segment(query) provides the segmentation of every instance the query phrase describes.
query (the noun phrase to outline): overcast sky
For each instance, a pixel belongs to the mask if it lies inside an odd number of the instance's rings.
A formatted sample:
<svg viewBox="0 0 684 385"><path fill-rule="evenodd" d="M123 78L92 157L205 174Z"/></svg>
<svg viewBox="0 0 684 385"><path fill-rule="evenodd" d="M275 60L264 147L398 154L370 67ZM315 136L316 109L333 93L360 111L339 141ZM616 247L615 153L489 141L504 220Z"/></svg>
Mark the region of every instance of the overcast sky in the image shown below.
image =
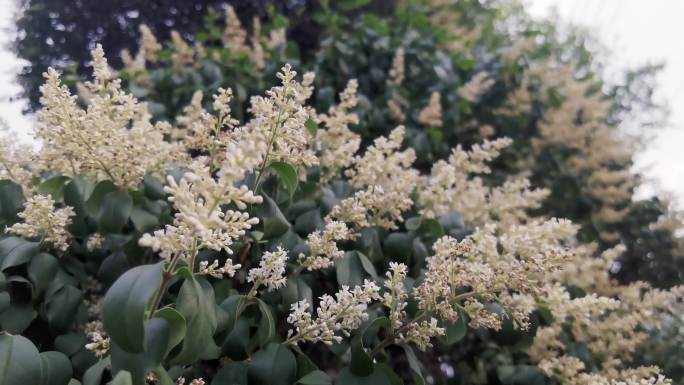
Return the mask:
<svg viewBox="0 0 684 385"><path fill-rule="evenodd" d="M644 195L660 188L673 194L678 198L680 207L684 206L684 52L682 44L684 33L684 23L681 18L684 13L684 1L678 0L525 0L532 15L546 17L554 7L562 20L588 28L611 50L608 71L613 72L651 62L665 62L666 67L659 77L659 98L667 102L671 110L670 121L667 127L662 128L648 147L637 159L637 168L653 181L640 192Z"/></svg>
<svg viewBox="0 0 684 385"><path fill-rule="evenodd" d="M670 124L662 129L645 152L638 157L637 168L653 181L641 191L643 195L660 188L672 193L679 198L681 208L684 198L684 51L680 40L684 37L684 22L680 19L684 13L684 1L678 0L525 0L531 13L539 17L546 17L554 7L563 21L583 26L594 32L611 51L608 71L614 72L646 63L664 61L667 65L660 77L660 98L666 100L671 109ZM13 130L26 135L32 125L33 118L21 114L25 104L22 100L13 100L19 89L13 78L21 64L6 47L11 38L10 32L14 15L14 0L0 0L0 36L0 117L8 122Z"/></svg>

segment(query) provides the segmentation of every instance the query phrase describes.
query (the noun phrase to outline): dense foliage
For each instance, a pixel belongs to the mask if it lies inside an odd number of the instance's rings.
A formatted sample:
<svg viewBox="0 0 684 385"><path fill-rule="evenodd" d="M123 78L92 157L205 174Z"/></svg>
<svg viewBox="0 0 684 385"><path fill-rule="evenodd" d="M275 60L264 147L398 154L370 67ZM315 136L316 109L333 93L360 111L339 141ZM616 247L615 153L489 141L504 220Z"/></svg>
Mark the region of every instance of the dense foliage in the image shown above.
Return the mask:
<svg viewBox="0 0 684 385"><path fill-rule="evenodd" d="M532 22L518 5L508 2L400 2L392 12L360 12L366 1L346 1L322 6L312 18L321 26L320 49L312 56L287 37L288 20L281 16L244 23L229 6L223 19L209 16L205 30L192 37L174 33L164 45L143 25L139 47L122 55L123 70L114 72L99 45L92 53L92 79L73 83L52 69L46 72L35 134L43 143L38 153L5 140L0 148L0 271L0 383L41 384L204 384L421 384L670 384L662 373L681 380L680 354L682 301L680 242L675 234L681 222L658 200L634 202L631 193L640 180L629 171L635 147L617 125L636 115L643 126L654 124L650 97L649 70L627 75L624 85L603 85L595 58L583 46L581 36L565 36L549 23Z"/></svg>

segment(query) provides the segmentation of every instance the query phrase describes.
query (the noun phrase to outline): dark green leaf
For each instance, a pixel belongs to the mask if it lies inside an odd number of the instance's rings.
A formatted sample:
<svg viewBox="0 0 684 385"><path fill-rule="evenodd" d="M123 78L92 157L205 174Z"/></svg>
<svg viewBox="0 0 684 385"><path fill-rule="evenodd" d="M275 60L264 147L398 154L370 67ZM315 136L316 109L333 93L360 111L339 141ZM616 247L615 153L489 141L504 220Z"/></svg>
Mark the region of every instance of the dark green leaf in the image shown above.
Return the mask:
<svg viewBox="0 0 684 385"><path fill-rule="evenodd" d="M102 203L97 215L98 226L101 231L105 233L115 233L120 232L124 225L127 223L132 211L132 198L126 191L114 191L105 195L102 199Z"/></svg>
<svg viewBox="0 0 684 385"><path fill-rule="evenodd" d="M295 382L296 366L296 360L294 355L288 348L281 344L277 343L270 343L263 349L258 351L252 355L248 371L250 385L290 385Z"/></svg>
<svg viewBox="0 0 684 385"><path fill-rule="evenodd" d="M0 266L0 270L5 270L8 268L24 264L30 261L32 257L39 253L40 245L38 242L28 242L20 238L14 237L10 237L0 241L0 258L2 262Z"/></svg>
<svg viewBox="0 0 684 385"><path fill-rule="evenodd" d="M328 374L320 370L315 371L311 372L298 380L297 383L304 385L328 385L333 384Z"/></svg>
<svg viewBox="0 0 684 385"><path fill-rule="evenodd" d="M136 267L126 272L110 287L104 298L102 310L102 318L106 331L115 342L124 350L130 352L141 352L144 348L144 326L143 321L147 306L154 293L159 289L161 282L162 262L152 265L145 265Z"/></svg>
<svg viewBox="0 0 684 385"><path fill-rule="evenodd" d="M172 360L172 364L190 364L201 358L219 355L219 349L213 340L213 336L217 328L217 320L213 287L202 277L194 277L189 271L183 274L185 279L178 295L176 306L177 310L186 319L187 330L192 332L186 334L180 352Z"/></svg>
<svg viewBox="0 0 684 385"><path fill-rule="evenodd" d="M373 372L374 368L373 360L364 347L363 342L369 332L377 332L377 329L382 328L388 328L390 325L390 320L386 317L379 317L360 329L352 339L351 344L351 357L350 368L353 373L359 376L368 376Z"/></svg>
<svg viewBox="0 0 684 385"><path fill-rule="evenodd" d="M269 305L268 305L260 299L256 298L257 303L259 309L261 313L261 317L259 326L258 333L259 342L261 346L265 345L272 340L275 336L275 332L276 324L271 310Z"/></svg>
<svg viewBox="0 0 684 385"><path fill-rule="evenodd" d="M72 368L71 363L67 356L59 352L53 351L40 353L41 367L41 385L67 385L69 382L72 375Z"/></svg>
<svg viewBox="0 0 684 385"><path fill-rule="evenodd" d="M279 161L275 161L270 164L270 167L275 171L278 178L283 184L292 197L295 193L299 181L296 169L291 165L285 162Z"/></svg>
<svg viewBox="0 0 684 385"><path fill-rule="evenodd" d="M65 186L70 180L70 178L66 176L55 176L45 181L38 185L37 190L40 194L45 195L49 195L56 201L60 201L64 195Z"/></svg>
<svg viewBox="0 0 684 385"><path fill-rule="evenodd" d="M425 385L425 381L423 377L422 372L421 365L412 348L408 345L404 345L403 348L406 354L410 369L411 369L413 376L414 383L417 385Z"/></svg>
<svg viewBox="0 0 684 385"><path fill-rule="evenodd" d="M214 377L210 385L248 385L248 367L242 362L228 362L228 363L222 367Z"/></svg>
<svg viewBox="0 0 684 385"><path fill-rule="evenodd" d="M29 384L41 384L41 359L38 351L31 341L24 337L19 335L11 335L4 333L0 333L0 385Z"/></svg>
<svg viewBox="0 0 684 385"><path fill-rule="evenodd" d="M318 127L317 123L311 119L309 119L305 122L305 126L312 136L314 138L316 138Z"/></svg>

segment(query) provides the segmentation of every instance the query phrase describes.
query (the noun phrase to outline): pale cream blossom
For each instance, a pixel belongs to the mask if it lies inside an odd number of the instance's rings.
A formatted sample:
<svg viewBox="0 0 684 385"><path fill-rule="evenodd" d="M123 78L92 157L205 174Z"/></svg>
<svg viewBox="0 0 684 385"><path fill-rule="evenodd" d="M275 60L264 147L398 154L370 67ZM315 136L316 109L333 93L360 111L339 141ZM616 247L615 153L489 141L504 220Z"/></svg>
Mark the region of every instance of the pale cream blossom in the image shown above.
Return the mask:
<svg viewBox="0 0 684 385"><path fill-rule="evenodd" d="M405 76L405 52L403 47L399 47L395 52L393 58L391 67L388 73L387 85L396 87L402 84L404 80Z"/></svg>
<svg viewBox="0 0 684 385"><path fill-rule="evenodd" d="M245 52L249 51L249 47L246 45L247 33L244 29L234 9L231 5L226 5L225 12L225 27L222 38L224 46L229 48L233 52Z"/></svg>
<svg viewBox="0 0 684 385"><path fill-rule="evenodd" d="M442 114L441 97L440 93L435 91L436 92L432 92L428 103L419 113L418 122L428 127L433 128L441 128L443 124L442 118Z"/></svg>
<svg viewBox="0 0 684 385"><path fill-rule="evenodd" d="M270 291L278 289L286 285L286 266L288 258L287 251L279 247L273 252L264 252L262 256L258 267L250 269L246 280L253 283L254 290L258 289L259 287L264 286Z"/></svg>
<svg viewBox="0 0 684 385"><path fill-rule="evenodd" d="M367 306L371 301L379 299L379 287L371 281L365 280L364 285L351 288L345 286L333 297L327 294L322 295L316 313L317 317L313 318L308 309L310 305L305 299L291 305L291 312L286 321L293 325L294 329L289 330L287 343L295 345L302 341L315 342L322 342L327 345L342 341L340 334L348 337L351 331L358 328L364 321L368 320Z"/></svg>
<svg viewBox="0 0 684 385"><path fill-rule="evenodd" d="M62 252L68 250L71 235L66 228L71 224L71 217L75 215L73 208L69 206L57 209L55 206L55 202L50 195L35 195L28 198L24 204L24 211L20 212L18 215L23 221L6 228L6 232L15 234L30 238L36 238L43 242L50 243L53 247Z"/></svg>
<svg viewBox="0 0 684 385"><path fill-rule="evenodd" d="M484 94L496 81L485 72L483 71L477 73L473 75L471 79L460 87L457 92L462 98L472 103L476 102L480 97L483 93Z"/></svg>
<svg viewBox="0 0 684 385"><path fill-rule="evenodd" d="M231 259L226 259L226 260L223 266L219 267L219 263L218 260L214 260L210 265L208 261L201 261L199 265L199 274L208 275L220 279L224 277L224 275L229 277L233 277L237 271L241 268L241 264L233 264Z"/></svg>
<svg viewBox="0 0 684 385"><path fill-rule="evenodd" d="M309 249L308 256L302 253L298 257L298 262L302 268L305 268L310 271L324 269L333 265L335 260L344 256L344 251L338 249L337 242L351 238L350 232L347 226L344 222L332 221L327 222L323 231L316 230L308 235L305 242Z"/></svg>
<svg viewBox="0 0 684 385"><path fill-rule="evenodd" d="M152 124L150 115L145 104L138 103L133 96L122 91L120 79L113 79L113 73L106 60L102 48L99 44L93 52L94 81L84 84L93 93L88 106L85 110L76 104L76 96L72 96L66 86L62 84L58 73L50 68L45 75L47 83L41 87L43 108L38 112L38 124L35 135L42 141L41 158L50 164L50 168L68 175L89 174L108 179L122 187L136 186L146 173L158 171L169 161L175 158L176 146L164 140L164 123Z"/></svg>
<svg viewBox="0 0 684 385"><path fill-rule="evenodd" d="M316 138L320 152L319 161L322 171L321 180L324 184L341 170L351 165L354 159L354 154L358 151L361 141L360 136L349 129L350 124L358 124L358 116L350 111L358 104L357 92L359 83L353 78L348 83L345 89L339 94L340 101L338 105L330 107L328 113L318 115L318 120L326 127L317 132Z"/></svg>

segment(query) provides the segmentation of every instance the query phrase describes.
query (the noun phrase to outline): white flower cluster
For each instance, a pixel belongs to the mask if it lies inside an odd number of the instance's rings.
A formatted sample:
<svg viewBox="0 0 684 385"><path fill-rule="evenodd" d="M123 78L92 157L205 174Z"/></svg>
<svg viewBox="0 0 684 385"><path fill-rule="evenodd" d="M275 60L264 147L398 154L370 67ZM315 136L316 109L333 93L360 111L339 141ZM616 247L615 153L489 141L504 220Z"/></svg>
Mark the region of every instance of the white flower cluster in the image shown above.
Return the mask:
<svg viewBox="0 0 684 385"><path fill-rule="evenodd" d="M102 48L99 44L92 52L93 57L94 81L85 84L91 95L87 109L80 108L66 86L61 84L60 76L50 67L45 75L47 82L41 87L43 108L38 112L38 124L35 135L43 142L41 157L53 169L68 175L89 174L109 179L120 187L136 186L146 173L160 170L178 151L176 146L163 140L165 123L153 125L150 121L151 117L145 104L138 103L133 96L122 91L120 79L113 79L113 74L106 61Z"/></svg>
<svg viewBox="0 0 684 385"><path fill-rule="evenodd" d="M358 286L351 289L344 285L334 298L326 294L320 297L320 303L316 311L317 317L314 319L309 311L310 304L304 299L291 305L291 312L286 321L294 326L294 330L289 330L287 343L296 344L302 341L315 342L322 342L327 345L331 345L336 342L341 342L342 338L339 333L349 337L349 332L357 328L368 319L367 307L371 301L379 299L379 287L373 282L366 280L362 287Z"/></svg>
<svg viewBox="0 0 684 385"><path fill-rule="evenodd" d="M246 186L235 187L235 182L239 181L247 170L260 159L251 159L255 154L248 154L249 148L242 148L241 152L235 151L227 155L226 168L220 170L216 180L211 174L208 167L204 165L205 158L198 158L191 166L191 171L186 173L178 183L169 175L165 191L170 194L169 200L177 210L173 225L167 225L164 230L155 231L154 235L144 234L139 241L140 245L151 247L156 251L160 251L161 258L170 259L179 256L187 261L192 261L200 248L209 248L215 250L224 250L230 254L233 240L244 235L246 230L258 223L258 218L250 218L246 212L231 210L223 210L225 205L234 204L238 209L245 210L248 204L261 203L262 198L253 194ZM245 165L247 168L239 168L235 165Z"/></svg>
<svg viewBox="0 0 684 385"><path fill-rule="evenodd" d="M310 147L311 136L305 126L306 121L316 113L304 106L305 101L311 96L313 90L312 85L315 76L311 72L304 74L302 83L298 83L295 79L297 73L291 69L290 65L286 64L277 75L281 82L281 86L274 87L266 92L267 97L257 96L252 97L249 111L255 116L246 126L244 135L262 138L268 145L264 160L265 164L272 161L283 161L299 167L310 167L318 164L318 159Z"/></svg>
<svg viewBox="0 0 684 385"><path fill-rule="evenodd" d="M442 117L441 97L440 93L435 91L436 92L432 92L428 103L419 113L418 119L419 123L431 128L439 128L443 126Z"/></svg>
<svg viewBox="0 0 684 385"><path fill-rule="evenodd" d="M317 119L324 124L325 130L319 130L316 137L319 147L320 154L319 159L322 171L321 180L324 183L332 178L341 170L347 167L352 163L354 154L358 151L361 141L359 135L354 133L349 129L349 125L358 123L358 116L354 113L350 112L358 103L357 93L358 85L357 81L354 79L349 81L344 91L340 93L340 104L330 107L328 114L320 114Z"/></svg>
<svg viewBox="0 0 684 385"><path fill-rule="evenodd" d="M442 160L435 162L430 175L424 181L424 187L418 191L418 204L424 216L431 218L455 211L461 213L468 224L479 225L493 222L495 219L505 224L513 224L525 219L527 210L538 207L549 192L544 189L530 189L529 180L522 178L514 178L507 181L502 186L492 187L486 186L481 178L471 174L485 174L491 172L488 164L499 155L501 150L513 142L507 138L502 138L492 141L486 141L479 145L473 145L470 151L465 151L459 146L454 149L447 161Z"/></svg>
<svg viewBox="0 0 684 385"><path fill-rule="evenodd" d="M387 192L381 186L371 186L363 190L358 192L352 197L342 200L340 204L333 207L325 221L338 221L352 224L353 228L352 235L357 235L359 230L366 227L378 226L387 229L394 229L398 228L397 223L403 221L402 212L408 210L412 205L412 201L405 192L391 191Z"/></svg>
<svg viewBox="0 0 684 385"><path fill-rule="evenodd" d="M224 277L224 276L233 277L237 271L242 266L239 264L233 264L230 259L227 259L222 267L219 267L219 260L214 260L210 265L208 261L201 261L199 265L199 274L208 275L220 279Z"/></svg>
<svg viewBox="0 0 684 385"><path fill-rule="evenodd" d="M458 94L464 99L472 103L477 101L483 93L487 91L496 81L486 73L487 72L482 71L477 73L466 83L458 89Z"/></svg>
<svg viewBox="0 0 684 385"><path fill-rule="evenodd" d="M9 180L21 186L26 193L32 191L31 180L33 173L44 167L37 163L36 155L34 150L30 146L18 144L18 138L10 132L6 122L0 118L0 180Z"/></svg>
<svg viewBox="0 0 684 385"><path fill-rule="evenodd" d="M286 285L286 266L288 258L287 252L280 247L279 246L275 252L266 252L262 255L259 267L250 269L248 274L247 281L253 283L253 290L257 290L261 286L265 286L270 291L278 289Z"/></svg>
<svg viewBox="0 0 684 385"><path fill-rule="evenodd" d="M30 238L39 238L41 242L46 242L50 244L59 251L63 252L67 250L69 246L69 241L71 236L67 229L71 222L71 217L75 215L72 207L68 206L58 209L55 208L55 202L50 195L35 195L28 198L24 204L24 211L18 214L18 215L24 222L15 223L4 231Z"/></svg>
<svg viewBox="0 0 684 385"><path fill-rule="evenodd" d="M309 249L309 253L305 256L303 253L298 256L298 263L304 268L310 271L324 269L333 265L335 260L344 256L344 251L338 249L336 242L350 238L352 237L346 223L332 220L326 223L325 228L321 231L317 230L307 236L306 243Z"/></svg>

